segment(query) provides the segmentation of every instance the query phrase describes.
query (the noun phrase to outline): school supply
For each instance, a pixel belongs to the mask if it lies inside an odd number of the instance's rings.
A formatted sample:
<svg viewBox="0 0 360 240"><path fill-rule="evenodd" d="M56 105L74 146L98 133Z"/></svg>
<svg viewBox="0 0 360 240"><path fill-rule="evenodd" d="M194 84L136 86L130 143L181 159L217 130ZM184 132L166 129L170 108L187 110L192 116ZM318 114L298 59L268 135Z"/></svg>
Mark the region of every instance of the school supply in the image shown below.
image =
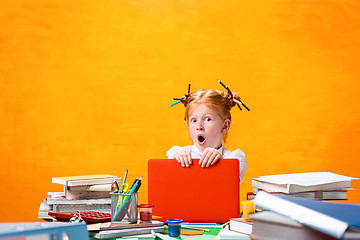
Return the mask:
<svg viewBox="0 0 360 240"><path fill-rule="evenodd" d="M37 222L35 223L0 223L0 239L9 240L42 240L65 239L88 240L88 232L85 223L58 223L60 222L52 223Z"/></svg>
<svg viewBox="0 0 360 240"><path fill-rule="evenodd" d="M151 223L141 223L139 222L134 224L114 222L108 223L103 223L95 226L95 228L90 225L88 228L91 237L98 239L118 238L119 237L130 236L144 234L150 234L152 229L156 232L164 232L164 223L159 221L154 221Z"/></svg>
<svg viewBox="0 0 360 240"><path fill-rule="evenodd" d="M262 239L295 240L332 240L337 239L321 232L308 227L292 219L270 211L266 211L254 214L250 217L253 221L253 234L250 235L254 239Z"/></svg>
<svg viewBox="0 0 360 240"><path fill-rule="evenodd" d="M64 192L48 192L47 197L40 205L38 216L39 219L52 220L52 217L48 215L49 212L60 213L64 213L85 212L90 211L110 213L111 209L111 204L110 193L115 187L114 181L121 181L120 177L107 174L100 175L90 175L52 178L53 183L64 185Z"/></svg>
<svg viewBox="0 0 360 240"><path fill-rule="evenodd" d="M240 106L240 104L244 106L249 112L251 110L241 101L237 100L234 98L233 97L233 101L236 102L236 103L240 110L242 110ZM219 80L217 80L228 92L230 95L230 96L234 96L233 95L231 91L228 86L227 86Z"/></svg>
<svg viewBox="0 0 360 240"><path fill-rule="evenodd" d="M239 160L235 159L221 159L211 167L203 168L198 164L199 159L194 159L193 164L189 167L183 167L174 159L150 159L148 162L148 201L154 205L153 211L153 215L157 216L161 216L163 221L174 218L179 218L189 222L227 222L229 218L240 216L240 208L239 193L240 189L239 166Z"/></svg>
<svg viewBox="0 0 360 240"><path fill-rule="evenodd" d="M82 199L92 199L109 198L109 194L114 190L112 184L104 184L100 185L80 186L73 187L69 187L65 186L64 189L65 198L69 200Z"/></svg>
<svg viewBox="0 0 360 240"><path fill-rule="evenodd" d="M256 189L262 189L269 192L273 192L292 193L314 191L336 190L340 190L349 189L351 186L351 180L356 178L349 177L341 175L328 172L307 172L305 173L284 174L276 175L270 175L252 179L252 187Z"/></svg>
<svg viewBox="0 0 360 240"><path fill-rule="evenodd" d="M112 221L122 221L124 218L126 214L130 223L137 221L137 212L138 214L137 204L138 202L137 193L141 185L141 183L142 177L139 178L137 177L131 187L129 191L122 193L125 182L123 183L121 188L120 193L115 193L117 192L111 194L112 204Z"/></svg>
<svg viewBox="0 0 360 240"><path fill-rule="evenodd" d="M229 221L229 230L230 230L245 234L251 234L252 232L253 225L252 220L250 220L243 218L231 218Z"/></svg>
<svg viewBox="0 0 360 240"><path fill-rule="evenodd" d="M254 194L255 194L260 191L265 191L265 192L277 195L286 195L295 197L299 197L308 199L325 200L347 200L347 194L348 190L354 190L352 189L346 189L332 190L314 191L298 192L294 193L290 193L272 192L262 189L258 190L260 189L253 188L253 190Z"/></svg>
<svg viewBox="0 0 360 240"><path fill-rule="evenodd" d="M234 231L231 231L228 226L225 226L224 228L220 230L216 238L217 239L230 239L234 240L236 239L249 240L251 239L249 235Z"/></svg>
<svg viewBox="0 0 360 240"><path fill-rule="evenodd" d="M90 175L76 176L60 177L56 177L52 178L52 183L60 184L66 186L72 187L73 186L80 186L93 185L106 184L110 184L114 183L114 180L119 181L121 181L121 178L119 177L107 174L103 174L99 175Z"/></svg>
<svg viewBox="0 0 360 240"><path fill-rule="evenodd" d="M353 233L360 230L360 205L356 204L352 204L329 202L324 202L315 200L311 200L280 195L279 196L270 194L265 192L259 192L256 196L254 201L256 206L275 212L298 222L306 226L329 235L340 240L344 235L346 233Z"/></svg>
<svg viewBox="0 0 360 240"><path fill-rule="evenodd" d="M91 211L86 211L88 212L67 213L63 213L49 212L48 214L54 218L59 221L69 221L76 213L78 216L78 217L85 221L87 223L94 223L107 222L111 220L111 214L109 213L97 212Z"/></svg>
<svg viewBox="0 0 360 240"><path fill-rule="evenodd" d="M111 221L123 221L131 223L133 223L137 222L138 214L138 193L136 192L131 194L119 193L113 192L115 193L111 193L111 203L112 201L111 208L111 214L112 218ZM126 198L129 197L129 199ZM124 201L126 200L127 202Z"/></svg>

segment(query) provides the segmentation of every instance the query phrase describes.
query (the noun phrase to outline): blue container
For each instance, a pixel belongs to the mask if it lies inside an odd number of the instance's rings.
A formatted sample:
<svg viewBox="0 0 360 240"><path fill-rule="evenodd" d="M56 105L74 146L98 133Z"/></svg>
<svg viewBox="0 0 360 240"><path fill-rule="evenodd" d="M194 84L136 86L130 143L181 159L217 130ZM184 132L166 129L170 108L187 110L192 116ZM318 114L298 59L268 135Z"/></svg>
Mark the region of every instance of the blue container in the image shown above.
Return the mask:
<svg viewBox="0 0 360 240"><path fill-rule="evenodd" d="M181 231L181 223L184 221L180 219L170 219L165 222L168 224L168 229L169 235L170 237L174 237L176 238L180 237Z"/></svg>

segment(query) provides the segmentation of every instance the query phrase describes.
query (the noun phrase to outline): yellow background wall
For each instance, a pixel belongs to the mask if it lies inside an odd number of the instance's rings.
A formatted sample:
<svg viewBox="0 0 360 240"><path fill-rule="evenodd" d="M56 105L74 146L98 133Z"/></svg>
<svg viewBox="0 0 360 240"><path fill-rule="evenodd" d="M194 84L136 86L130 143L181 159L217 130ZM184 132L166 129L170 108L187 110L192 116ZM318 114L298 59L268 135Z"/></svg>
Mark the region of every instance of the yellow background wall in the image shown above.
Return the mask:
<svg viewBox="0 0 360 240"><path fill-rule="evenodd" d="M359 178L358 152L360 141L360 106L359 102L360 80L360 6L354 1L327 1L289 0L249 1L181 0L177 1L109 0L65 1L37 0L27 1L1 1L0 16L0 202L0 221L37 221L37 214L40 203L50 191L62 191L62 187L51 183L51 178L57 176L107 173L121 176L129 168L129 180L141 174L145 179L140 196L140 202L147 202L147 160L151 158L165 158L165 152L174 145L187 145L191 144L183 119L184 107L179 105L168 109L173 97L181 97L187 90L188 81L192 83L192 89L222 89L215 79L220 78L233 90L239 92L251 112L232 110L233 122L229 135L227 147L231 150L240 148L246 153L248 164L245 180L241 184L241 199L251 188L251 178L263 175L309 171L329 171ZM349 202L360 203L360 184L356 181L351 185L359 190L349 192Z"/></svg>

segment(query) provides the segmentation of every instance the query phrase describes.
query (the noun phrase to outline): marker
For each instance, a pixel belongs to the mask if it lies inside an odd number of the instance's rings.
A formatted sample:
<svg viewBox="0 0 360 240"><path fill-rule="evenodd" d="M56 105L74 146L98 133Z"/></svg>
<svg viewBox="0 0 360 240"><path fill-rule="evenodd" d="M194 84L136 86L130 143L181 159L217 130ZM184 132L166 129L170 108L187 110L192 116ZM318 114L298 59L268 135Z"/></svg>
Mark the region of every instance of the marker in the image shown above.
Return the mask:
<svg viewBox="0 0 360 240"><path fill-rule="evenodd" d="M137 181L138 184L135 190L133 191L136 192L139 190L139 189L141 185L142 175Z"/></svg>
<svg viewBox="0 0 360 240"><path fill-rule="evenodd" d="M135 184L136 183L137 183L139 176L137 176L130 189L132 189Z"/></svg>
<svg viewBox="0 0 360 240"><path fill-rule="evenodd" d="M188 88L188 94L190 94L190 91L191 83L189 83Z"/></svg>
<svg viewBox="0 0 360 240"><path fill-rule="evenodd" d="M118 193L120 190L116 180L114 180L114 183L116 187Z"/></svg>
<svg viewBox="0 0 360 240"><path fill-rule="evenodd" d="M184 99L182 98L173 98L173 100L180 100L180 101Z"/></svg>
<svg viewBox="0 0 360 240"><path fill-rule="evenodd" d="M181 103L181 100L178 101L170 105L169 107L171 107L179 103Z"/></svg>

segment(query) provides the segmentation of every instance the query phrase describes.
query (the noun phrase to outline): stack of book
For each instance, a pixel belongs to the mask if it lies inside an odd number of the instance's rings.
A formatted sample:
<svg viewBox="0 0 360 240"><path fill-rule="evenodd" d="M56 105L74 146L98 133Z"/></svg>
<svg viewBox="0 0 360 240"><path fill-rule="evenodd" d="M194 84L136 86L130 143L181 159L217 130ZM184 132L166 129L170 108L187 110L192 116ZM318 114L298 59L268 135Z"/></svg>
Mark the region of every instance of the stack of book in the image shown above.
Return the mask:
<svg viewBox="0 0 360 240"><path fill-rule="evenodd" d="M253 191L256 195L260 190L268 193L285 195L310 199L327 200L347 200L347 193L351 188L351 181L353 178L328 172L308 172L306 173L285 174L277 175L270 175L252 179L252 185Z"/></svg>
<svg viewBox="0 0 360 240"><path fill-rule="evenodd" d="M52 217L48 215L48 212L55 212L60 213L82 211L93 211L110 213L111 209L111 197L110 193L114 190L114 181L121 182L121 178L116 176L105 174L100 175L88 175L82 176L60 177L51 178L53 183L64 185L64 192L48 192L47 198L41 203L39 210L38 219L52 220Z"/></svg>
<svg viewBox="0 0 360 240"><path fill-rule="evenodd" d="M91 239L113 239L123 237L128 237L133 236L139 238L147 238L154 239L154 237L151 233L151 231L158 232L164 232L164 223L156 220L152 220L152 222L144 223L140 223L140 222L132 224L128 223L114 222L109 222L96 224L88 225L88 229L89 233Z"/></svg>
<svg viewBox="0 0 360 240"><path fill-rule="evenodd" d="M325 240L340 239L351 240L360 239L360 205L356 204L329 202L293 197L285 195L276 195L263 192L259 192L255 198L255 206L269 210L263 212L254 214L249 217L253 220L253 225L251 239L263 240L278 239L284 239L300 240L304 239L311 240Z"/></svg>

